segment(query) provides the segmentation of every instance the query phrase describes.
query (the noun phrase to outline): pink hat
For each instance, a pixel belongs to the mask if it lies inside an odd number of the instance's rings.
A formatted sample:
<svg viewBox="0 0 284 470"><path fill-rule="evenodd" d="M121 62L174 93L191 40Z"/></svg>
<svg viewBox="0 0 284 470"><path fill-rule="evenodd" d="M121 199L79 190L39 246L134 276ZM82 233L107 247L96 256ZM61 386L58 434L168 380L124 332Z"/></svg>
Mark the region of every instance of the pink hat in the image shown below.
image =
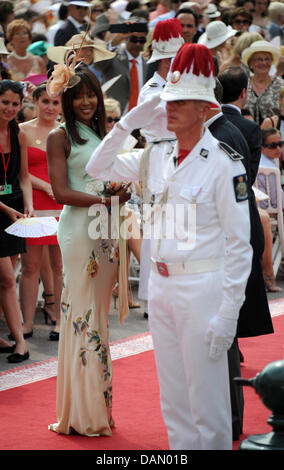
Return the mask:
<svg viewBox="0 0 284 470"><path fill-rule="evenodd" d="M27 77L22 81L29 82L30 82L35 85L38 85L43 82L47 80L47 75L45 74L34 74Z"/></svg>

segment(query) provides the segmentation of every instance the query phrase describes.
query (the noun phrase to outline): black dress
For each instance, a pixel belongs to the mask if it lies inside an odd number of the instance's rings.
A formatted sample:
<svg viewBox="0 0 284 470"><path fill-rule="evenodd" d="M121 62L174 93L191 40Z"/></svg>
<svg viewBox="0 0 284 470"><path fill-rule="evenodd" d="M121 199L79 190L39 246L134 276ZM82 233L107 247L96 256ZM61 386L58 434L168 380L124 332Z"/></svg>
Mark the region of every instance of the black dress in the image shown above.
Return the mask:
<svg viewBox="0 0 284 470"><path fill-rule="evenodd" d="M10 194L0 195L0 201L10 207L22 213L24 212L23 196L18 177L20 171L21 161L20 145L18 138L18 129L14 123L10 123L11 152L11 156L7 171L7 183L12 185L12 193ZM13 223L11 220L4 212L0 211L0 257L4 257L11 256L22 253L26 251L25 239L12 235L6 233L4 229ZM0 185L4 185L5 181L5 176L2 153L0 159ZM5 163L7 162L9 155L8 153L4 154L5 159Z"/></svg>

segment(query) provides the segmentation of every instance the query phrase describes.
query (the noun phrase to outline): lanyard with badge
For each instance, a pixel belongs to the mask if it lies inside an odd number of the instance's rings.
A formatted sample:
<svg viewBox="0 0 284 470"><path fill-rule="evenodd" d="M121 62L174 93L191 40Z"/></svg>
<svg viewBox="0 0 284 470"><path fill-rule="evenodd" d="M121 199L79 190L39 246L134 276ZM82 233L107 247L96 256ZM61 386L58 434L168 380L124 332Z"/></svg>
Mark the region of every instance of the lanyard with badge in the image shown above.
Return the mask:
<svg viewBox="0 0 284 470"><path fill-rule="evenodd" d="M7 161L5 159L5 155L2 149L1 145L0 144L0 149L2 157L4 172L4 185L0 185L0 195L3 195L12 194L12 184L8 184L7 181L7 172L11 156L11 142L10 131L10 127L8 128L9 144L9 153Z"/></svg>

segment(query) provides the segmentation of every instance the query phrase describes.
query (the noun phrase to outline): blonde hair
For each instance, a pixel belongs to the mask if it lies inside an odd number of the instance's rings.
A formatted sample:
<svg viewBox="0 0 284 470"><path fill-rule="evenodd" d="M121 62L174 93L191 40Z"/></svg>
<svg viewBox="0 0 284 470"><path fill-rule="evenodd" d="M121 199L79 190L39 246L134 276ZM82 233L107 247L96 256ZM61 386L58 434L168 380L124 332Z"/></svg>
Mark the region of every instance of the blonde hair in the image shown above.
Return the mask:
<svg viewBox="0 0 284 470"><path fill-rule="evenodd" d="M22 19L17 19L8 24L6 35L8 42L10 42L17 31L23 28L26 29L29 35L30 40L32 39L32 35L31 30L29 23Z"/></svg>
<svg viewBox="0 0 284 470"><path fill-rule="evenodd" d="M143 53L142 53L145 59L150 59L150 58L152 54L152 42L153 38L154 28L153 28L149 30L146 37L146 41L144 45Z"/></svg>
<svg viewBox="0 0 284 470"><path fill-rule="evenodd" d="M263 40L263 38L259 33L255 32L244 32L238 39L235 44L233 48L233 53L238 54L241 58L242 53L246 48L250 47L251 44L256 41Z"/></svg>
<svg viewBox="0 0 284 470"><path fill-rule="evenodd" d="M121 107L119 101L118 101L113 98L105 98L104 100L104 104L106 113L108 112L112 112L112 111L116 112L119 117L121 114Z"/></svg>

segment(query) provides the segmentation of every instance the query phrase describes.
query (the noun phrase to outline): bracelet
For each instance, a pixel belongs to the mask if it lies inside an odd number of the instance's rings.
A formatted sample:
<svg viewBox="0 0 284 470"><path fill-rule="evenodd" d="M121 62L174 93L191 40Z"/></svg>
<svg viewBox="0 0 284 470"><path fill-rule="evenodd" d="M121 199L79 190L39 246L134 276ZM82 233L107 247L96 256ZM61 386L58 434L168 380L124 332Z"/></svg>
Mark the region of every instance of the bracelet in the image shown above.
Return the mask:
<svg viewBox="0 0 284 470"><path fill-rule="evenodd" d="M104 204L105 206L106 202L106 198L103 194L101 197L101 204Z"/></svg>

